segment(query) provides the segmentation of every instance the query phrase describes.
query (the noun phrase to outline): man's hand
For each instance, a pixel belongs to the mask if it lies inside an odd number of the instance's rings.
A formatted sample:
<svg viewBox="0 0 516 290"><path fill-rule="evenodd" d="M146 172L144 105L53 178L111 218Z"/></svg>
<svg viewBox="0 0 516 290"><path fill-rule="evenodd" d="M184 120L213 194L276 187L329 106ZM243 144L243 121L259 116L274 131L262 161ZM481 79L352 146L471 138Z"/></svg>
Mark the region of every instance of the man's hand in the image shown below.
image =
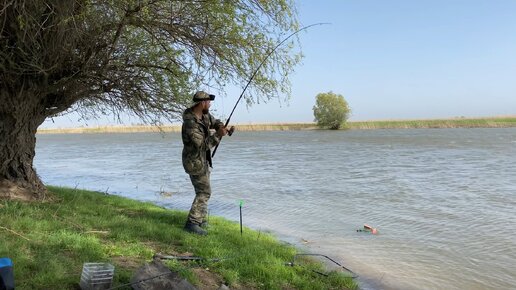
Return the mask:
<svg viewBox="0 0 516 290"><path fill-rule="evenodd" d="M217 130L216 133L218 137L222 137L228 134L228 130L224 126L220 126Z"/></svg>
<svg viewBox="0 0 516 290"><path fill-rule="evenodd" d="M227 135L231 136L235 130L235 127L233 126L231 126L229 130L225 127L224 126L220 126L216 133L219 137L223 137L223 136Z"/></svg>

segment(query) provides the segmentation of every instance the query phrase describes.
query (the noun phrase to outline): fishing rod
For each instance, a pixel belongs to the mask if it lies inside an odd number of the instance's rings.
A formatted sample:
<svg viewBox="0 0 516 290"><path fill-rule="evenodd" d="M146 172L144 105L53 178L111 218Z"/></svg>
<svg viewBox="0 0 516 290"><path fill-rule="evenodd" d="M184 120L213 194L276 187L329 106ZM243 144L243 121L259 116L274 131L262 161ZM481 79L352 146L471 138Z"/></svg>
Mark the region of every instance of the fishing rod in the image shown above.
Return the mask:
<svg viewBox="0 0 516 290"><path fill-rule="evenodd" d="M221 262L225 260L235 259L246 256L245 254L235 256L231 257L215 258L207 258L195 256L182 256L166 255L159 253L155 253L152 259L167 260L187 261L206 262ZM292 267L299 265L296 262L296 258L303 256L318 256L323 257L331 261L343 269L352 274L350 278L356 278L359 276L338 262L326 255L314 253L302 253L298 254L295 254L292 261L284 264ZM107 290L112 290L134 285L159 278L164 276L171 275L175 274L169 270L170 271L159 273L156 275L135 281L109 288ZM327 277L330 275L315 270L311 270L323 276Z"/></svg>
<svg viewBox="0 0 516 290"><path fill-rule="evenodd" d="M253 73L251 77L245 86L243 90L233 108L224 126L227 127L234 112L236 108L243 96L248 87L260 69L265 63L266 61L276 50L278 48L285 42L290 38L300 32L314 26L321 25L326 25L331 23L316 23L301 28L294 32L289 35L276 45L265 57ZM212 154L212 158L213 158L215 154L220 143L221 142L218 143L214 149ZM222 137L220 137L221 141Z"/></svg>
<svg viewBox="0 0 516 290"><path fill-rule="evenodd" d="M168 260L188 261L207 262L220 262L227 259L232 259L230 258L214 258L210 259L202 257L190 256L179 256L165 255L160 253L156 253L153 257L153 259ZM175 275L175 273L169 270L170 271L160 273L137 281L131 282L113 287L106 289L108 290L112 290L134 285L159 278L164 276L171 275Z"/></svg>
<svg viewBox="0 0 516 290"><path fill-rule="evenodd" d="M295 262L297 257L302 256L316 256L325 258L337 265L341 268L348 272L352 274L351 277L352 278L356 278L359 276L358 275L348 268L347 268L338 262L326 255L315 253L300 253L302 254L298 254L294 255L293 261L285 264L288 266L295 266L296 264ZM326 274L315 271L318 273L324 276L329 276Z"/></svg>

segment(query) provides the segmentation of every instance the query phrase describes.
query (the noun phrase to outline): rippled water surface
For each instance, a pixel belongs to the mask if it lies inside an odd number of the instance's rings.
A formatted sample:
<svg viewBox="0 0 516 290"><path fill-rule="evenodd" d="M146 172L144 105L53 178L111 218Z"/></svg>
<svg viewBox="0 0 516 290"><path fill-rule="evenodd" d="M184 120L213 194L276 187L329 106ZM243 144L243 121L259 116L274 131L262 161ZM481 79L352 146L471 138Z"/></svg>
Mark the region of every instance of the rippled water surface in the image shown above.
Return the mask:
<svg viewBox="0 0 516 290"><path fill-rule="evenodd" d="M516 289L516 128L503 129L443 129L344 131L240 132L224 139L215 157L212 178L213 197L210 201L210 213L238 221L238 202L244 200L244 224L259 230L271 230L284 239L307 247L306 251L328 255L359 274L364 289ZM181 165L181 134L136 133L132 134L98 134L38 135L35 164L39 174L47 184L92 189L142 200L149 200L171 208L188 209L193 199L193 188ZM356 232L365 222L379 229L379 235Z"/></svg>

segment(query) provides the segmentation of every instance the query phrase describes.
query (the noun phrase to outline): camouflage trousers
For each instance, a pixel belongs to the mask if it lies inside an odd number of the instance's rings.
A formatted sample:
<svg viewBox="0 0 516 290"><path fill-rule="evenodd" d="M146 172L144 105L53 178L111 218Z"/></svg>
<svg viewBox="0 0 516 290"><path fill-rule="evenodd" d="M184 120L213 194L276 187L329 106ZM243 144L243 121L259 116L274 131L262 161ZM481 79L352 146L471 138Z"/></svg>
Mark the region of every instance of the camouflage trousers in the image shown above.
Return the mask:
<svg viewBox="0 0 516 290"><path fill-rule="evenodd" d="M204 174L198 175L190 175L190 178L195 190L196 195L192 204L188 217L187 221L196 224L200 225L205 219L207 215L208 206L208 202L211 195L210 177L210 173L209 171Z"/></svg>

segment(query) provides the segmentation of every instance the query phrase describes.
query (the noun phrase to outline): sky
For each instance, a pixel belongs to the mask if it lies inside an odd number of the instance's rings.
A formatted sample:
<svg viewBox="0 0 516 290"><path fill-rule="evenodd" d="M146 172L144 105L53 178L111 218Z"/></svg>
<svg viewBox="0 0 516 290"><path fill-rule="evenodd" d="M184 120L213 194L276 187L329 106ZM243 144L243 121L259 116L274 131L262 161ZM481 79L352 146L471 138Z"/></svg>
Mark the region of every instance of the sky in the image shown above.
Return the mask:
<svg viewBox="0 0 516 290"><path fill-rule="evenodd" d="M327 21L332 24L313 27L298 34L304 58L291 77L292 87L292 98L287 101L281 98L247 107L245 102L240 103L231 120L232 123L312 122L316 94L331 91L344 96L352 110L350 121L376 120L421 119L498 116L516 115L516 0L373 0L297 0L297 9L301 26ZM41 127L72 127L117 124L111 117L86 122L77 120L77 116L69 115L46 121ZM227 118L241 92L241 88L229 88L226 98L217 98L212 105L213 114L223 119ZM139 121L126 118L123 123L128 124Z"/></svg>

